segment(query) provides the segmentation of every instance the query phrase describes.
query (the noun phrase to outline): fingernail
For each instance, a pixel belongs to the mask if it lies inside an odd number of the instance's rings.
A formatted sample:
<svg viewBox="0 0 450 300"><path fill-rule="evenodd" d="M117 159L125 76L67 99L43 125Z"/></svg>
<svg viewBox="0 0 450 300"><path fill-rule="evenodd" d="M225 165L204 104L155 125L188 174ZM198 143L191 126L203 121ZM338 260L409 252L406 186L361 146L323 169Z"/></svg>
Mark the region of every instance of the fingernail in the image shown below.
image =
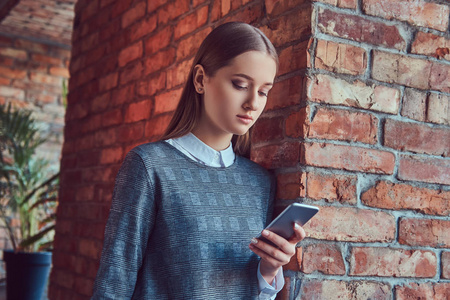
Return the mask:
<svg viewBox="0 0 450 300"><path fill-rule="evenodd" d="M294 223L294 225L295 229L299 229L300 227L301 226L297 223Z"/></svg>
<svg viewBox="0 0 450 300"><path fill-rule="evenodd" d="M267 236L269 235L269 232L267 230L263 230L262 233L262 235Z"/></svg>
<svg viewBox="0 0 450 300"><path fill-rule="evenodd" d="M257 244L258 242L259 241L255 238L252 238L251 243L253 244Z"/></svg>

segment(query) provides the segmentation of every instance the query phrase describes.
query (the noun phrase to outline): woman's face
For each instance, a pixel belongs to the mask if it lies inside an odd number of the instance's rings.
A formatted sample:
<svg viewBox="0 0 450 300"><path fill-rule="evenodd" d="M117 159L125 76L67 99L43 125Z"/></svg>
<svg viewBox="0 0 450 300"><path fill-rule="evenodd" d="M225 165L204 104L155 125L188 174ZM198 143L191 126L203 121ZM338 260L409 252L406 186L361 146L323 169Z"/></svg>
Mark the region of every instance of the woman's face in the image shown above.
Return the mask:
<svg viewBox="0 0 450 300"><path fill-rule="evenodd" d="M204 75L203 80L203 103L202 114L199 125L202 126L213 134L220 135L241 135L245 134L260 116L266 104L268 92L272 87L276 72L276 63L274 59L266 53L258 51L250 51L239 55L233 59L229 65L217 70L213 76Z"/></svg>

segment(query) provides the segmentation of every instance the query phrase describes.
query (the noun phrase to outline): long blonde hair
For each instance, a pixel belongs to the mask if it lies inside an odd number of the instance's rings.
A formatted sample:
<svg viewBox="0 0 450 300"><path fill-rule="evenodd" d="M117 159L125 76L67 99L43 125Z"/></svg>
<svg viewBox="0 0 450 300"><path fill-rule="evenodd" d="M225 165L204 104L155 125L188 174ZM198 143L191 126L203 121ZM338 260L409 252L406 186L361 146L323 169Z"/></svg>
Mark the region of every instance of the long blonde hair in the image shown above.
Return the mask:
<svg viewBox="0 0 450 300"><path fill-rule="evenodd" d="M172 118L161 140L169 139L184 136L194 129L201 115L202 96L196 92L193 81L193 71L195 66L199 63L203 67L207 76L213 76L217 70L230 64L232 59L241 54L250 51L260 51L272 56L278 67L278 56L275 48L268 38L257 28L249 24L238 22L229 22L221 25L214 29L205 39L202 43L194 59L179 102ZM239 156L249 157L250 153L250 143L251 129L243 135L233 135L232 140L234 150Z"/></svg>

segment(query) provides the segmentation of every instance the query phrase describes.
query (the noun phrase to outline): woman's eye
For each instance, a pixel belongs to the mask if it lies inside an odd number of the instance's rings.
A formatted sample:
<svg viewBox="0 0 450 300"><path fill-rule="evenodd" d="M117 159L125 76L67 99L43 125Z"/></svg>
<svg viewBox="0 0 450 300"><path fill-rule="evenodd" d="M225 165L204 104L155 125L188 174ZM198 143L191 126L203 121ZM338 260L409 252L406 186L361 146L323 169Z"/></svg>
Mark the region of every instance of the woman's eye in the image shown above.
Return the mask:
<svg viewBox="0 0 450 300"><path fill-rule="evenodd" d="M240 90L247 90L247 87L240 84L236 82L232 81L233 86L237 89Z"/></svg>
<svg viewBox="0 0 450 300"><path fill-rule="evenodd" d="M268 93L267 92L263 92L261 91L259 92L260 96L267 97L268 95Z"/></svg>

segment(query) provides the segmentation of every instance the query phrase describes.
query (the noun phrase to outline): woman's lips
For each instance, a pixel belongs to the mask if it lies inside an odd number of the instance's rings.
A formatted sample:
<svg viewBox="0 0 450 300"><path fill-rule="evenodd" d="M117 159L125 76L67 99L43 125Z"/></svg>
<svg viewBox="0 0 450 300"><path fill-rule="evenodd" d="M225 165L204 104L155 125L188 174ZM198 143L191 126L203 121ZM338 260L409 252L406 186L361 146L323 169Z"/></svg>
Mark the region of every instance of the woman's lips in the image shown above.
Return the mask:
<svg viewBox="0 0 450 300"><path fill-rule="evenodd" d="M238 119L243 123L245 124L249 124L252 123L253 119L251 116L243 115L237 115Z"/></svg>

